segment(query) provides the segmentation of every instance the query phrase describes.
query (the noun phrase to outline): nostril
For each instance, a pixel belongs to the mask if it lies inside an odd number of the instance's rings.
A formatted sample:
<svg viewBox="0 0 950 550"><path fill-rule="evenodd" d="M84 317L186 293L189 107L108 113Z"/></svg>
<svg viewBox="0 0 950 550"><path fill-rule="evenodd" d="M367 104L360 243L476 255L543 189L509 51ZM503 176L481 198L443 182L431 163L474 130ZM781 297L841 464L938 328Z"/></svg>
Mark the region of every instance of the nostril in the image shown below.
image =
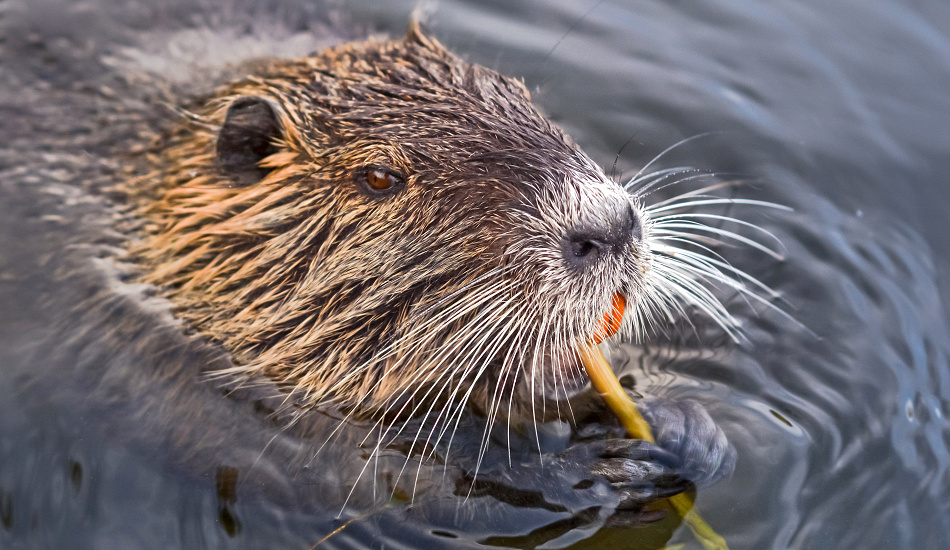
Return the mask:
<svg viewBox="0 0 950 550"><path fill-rule="evenodd" d="M562 255L567 264L573 268L583 271L596 264L609 246L605 241L587 233L568 235L563 242Z"/></svg>
<svg viewBox="0 0 950 550"><path fill-rule="evenodd" d="M596 241L588 239L571 239L571 250L574 256L578 258L584 258L596 253L602 248L602 244Z"/></svg>

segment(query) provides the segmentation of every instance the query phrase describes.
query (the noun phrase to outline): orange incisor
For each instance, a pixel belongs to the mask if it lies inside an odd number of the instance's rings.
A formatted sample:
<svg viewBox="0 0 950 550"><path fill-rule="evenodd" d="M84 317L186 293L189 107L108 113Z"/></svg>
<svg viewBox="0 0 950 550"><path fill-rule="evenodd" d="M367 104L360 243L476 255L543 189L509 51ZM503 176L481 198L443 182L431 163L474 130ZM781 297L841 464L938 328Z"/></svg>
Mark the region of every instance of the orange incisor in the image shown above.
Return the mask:
<svg viewBox="0 0 950 550"><path fill-rule="evenodd" d="M607 313L601 321L601 323L594 335L592 341L595 345L599 344L604 340L614 335L620 328L625 310L626 302L625 296L617 292L613 298L611 311Z"/></svg>

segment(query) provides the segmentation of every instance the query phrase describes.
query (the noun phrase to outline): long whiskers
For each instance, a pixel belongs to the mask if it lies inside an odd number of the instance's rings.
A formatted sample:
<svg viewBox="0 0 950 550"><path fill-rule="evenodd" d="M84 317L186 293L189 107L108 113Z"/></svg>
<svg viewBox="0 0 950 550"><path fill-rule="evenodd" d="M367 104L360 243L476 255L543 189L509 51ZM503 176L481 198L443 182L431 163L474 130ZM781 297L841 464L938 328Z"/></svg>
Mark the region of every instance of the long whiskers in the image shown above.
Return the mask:
<svg viewBox="0 0 950 550"><path fill-rule="evenodd" d="M704 211L705 208L744 206L788 212L792 208L772 202L752 199L721 197L716 192L746 183L742 180L720 181L661 200L644 208L645 243L651 257L650 269L646 273L646 291L632 317L633 333L641 338L659 315L671 324L678 317L688 319L687 308L695 308L708 316L735 341L741 340L742 330L738 321L711 289L719 286L737 291L749 305L754 302L789 316L773 302L781 297L776 292L750 274L735 267L712 247L730 244L746 246L779 260L785 258L778 248L782 245L776 235L754 223L721 213ZM636 189L635 199L640 200L644 192L657 192L656 185L662 181L664 187L688 184L699 179L716 177L712 174L695 175L695 170L680 167L643 174L643 169L625 187ZM750 229L759 236L749 236L721 227L722 223ZM685 142L685 140L664 151L662 155ZM763 236L773 245L767 244L757 238ZM718 226L705 222L718 222Z"/></svg>

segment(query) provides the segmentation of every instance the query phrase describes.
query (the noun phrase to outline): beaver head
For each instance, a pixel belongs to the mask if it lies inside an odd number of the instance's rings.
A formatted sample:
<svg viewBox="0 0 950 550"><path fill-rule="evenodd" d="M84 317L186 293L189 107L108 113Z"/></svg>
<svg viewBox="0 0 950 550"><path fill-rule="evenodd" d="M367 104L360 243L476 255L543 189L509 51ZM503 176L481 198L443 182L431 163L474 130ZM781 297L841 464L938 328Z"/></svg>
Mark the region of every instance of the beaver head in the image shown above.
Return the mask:
<svg viewBox="0 0 950 550"><path fill-rule="evenodd" d="M642 243L649 229L638 204L532 105L524 84L458 58L414 26L403 40L346 44L303 59L272 62L259 72L198 103L193 117L156 145L155 171L133 190L149 223L135 253L144 266L146 280L166 289L183 319L230 351L236 364L231 374L267 377L280 383L299 405L326 403L368 411L419 401L472 402L486 410L525 410L547 399L561 399L577 392L587 381L574 350L578 342L590 339L618 293L633 305L641 295L651 256Z"/></svg>

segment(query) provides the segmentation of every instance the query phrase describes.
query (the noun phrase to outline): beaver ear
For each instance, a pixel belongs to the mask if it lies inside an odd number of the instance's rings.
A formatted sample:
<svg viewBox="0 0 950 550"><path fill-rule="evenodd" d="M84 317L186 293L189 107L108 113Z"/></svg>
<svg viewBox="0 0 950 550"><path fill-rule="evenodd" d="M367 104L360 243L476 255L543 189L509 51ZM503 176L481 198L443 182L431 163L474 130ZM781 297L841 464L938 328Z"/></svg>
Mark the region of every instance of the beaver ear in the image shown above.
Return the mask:
<svg viewBox="0 0 950 550"><path fill-rule="evenodd" d="M261 180L270 170L259 165L259 161L279 151L274 141L282 137L281 127L277 114L265 98L247 96L236 99L228 109L224 123L219 131L217 143L217 157L220 169L241 185L248 185Z"/></svg>

